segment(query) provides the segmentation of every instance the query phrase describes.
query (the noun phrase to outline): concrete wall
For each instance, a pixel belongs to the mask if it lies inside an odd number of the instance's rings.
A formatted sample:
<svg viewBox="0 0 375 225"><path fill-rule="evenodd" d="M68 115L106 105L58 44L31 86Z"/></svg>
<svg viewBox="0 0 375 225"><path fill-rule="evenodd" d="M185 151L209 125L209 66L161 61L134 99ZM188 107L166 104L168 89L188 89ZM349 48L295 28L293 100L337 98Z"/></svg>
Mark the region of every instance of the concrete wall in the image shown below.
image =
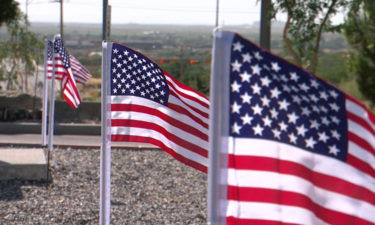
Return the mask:
<svg viewBox="0 0 375 225"><path fill-rule="evenodd" d="M40 122L42 117L42 103L40 98L35 98L28 95L24 94L14 97L0 96L0 122ZM77 109L73 109L64 101L55 101L55 121L58 123L83 123L96 124L100 123L101 115L101 106L100 102L82 102Z"/></svg>
<svg viewBox="0 0 375 225"><path fill-rule="evenodd" d="M55 121L63 123L71 123L69 122L78 123L100 123L101 117L101 106L100 102L82 102L77 109L73 109L64 101L56 101L55 106Z"/></svg>
<svg viewBox="0 0 375 225"><path fill-rule="evenodd" d="M101 128L100 124L83 124L61 123L55 123L54 134L57 135L101 135ZM0 122L0 134L41 134L41 123L31 122Z"/></svg>

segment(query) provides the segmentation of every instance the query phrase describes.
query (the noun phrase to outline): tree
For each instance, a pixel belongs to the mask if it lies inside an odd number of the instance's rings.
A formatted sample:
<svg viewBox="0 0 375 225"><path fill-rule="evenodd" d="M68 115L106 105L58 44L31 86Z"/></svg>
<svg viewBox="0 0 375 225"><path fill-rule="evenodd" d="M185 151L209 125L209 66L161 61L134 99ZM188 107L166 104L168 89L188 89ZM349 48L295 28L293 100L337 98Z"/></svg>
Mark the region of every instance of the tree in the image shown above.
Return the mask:
<svg viewBox="0 0 375 225"><path fill-rule="evenodd" d="M331 18L339 12L338 10L341 9L349 4L350 0L273 0L273 12L272 16L275 17L276 13L282 12L287 14L287 18L283 33L283 42L288 53L292 56L295 63L304 67L308 70L314 73L316 70L318 63L318 55L320 46L320 42L323 32L327 32L338 31L341 26L339 25L332 25Z"/></svg>
<svg viewBox="0 0 375 225"><path fill-rule="evenodd" d="M40 62L44 52L42 42L38 39L36 35L27 29L29 24L25 16L20 13L17 18L7 23L7 29L10 35L9 39L0 42L0 80L6 80L6 90L20 89L24 92L28 90L27 76L32 74L36 71L38 62Z"/></svg>
<svg viewBox="0 0 375 225"><path fill-rule="evenodd" d="M371 0L359 0L352 3L345 22L344 29L345 35L349 43L353 48L350 59L350 67L356 76L357 78L357 82L362 93L375 105L375 1Z"/></svg>
<svg viewBox="0 0 375 225"><path fill-rule="evenodd" d="M19 8L19 3L14 0L1 0L0 3L0 26L4 23L9 23L12 21L17 19L20 13Z"/></svg>
<svg viewBox="0 0 375 225"><path fill-rule="evenodd" d="M209 75L210 77L209 68L209 64L206 64L206 61L209 61L209 52L204 52L194 53L191 51L182 50L178 52L174 51L170 53L173 55L172 59L165 63L161 64L161 67L180 82L206 95L210 94L209 93Z"/></svg>

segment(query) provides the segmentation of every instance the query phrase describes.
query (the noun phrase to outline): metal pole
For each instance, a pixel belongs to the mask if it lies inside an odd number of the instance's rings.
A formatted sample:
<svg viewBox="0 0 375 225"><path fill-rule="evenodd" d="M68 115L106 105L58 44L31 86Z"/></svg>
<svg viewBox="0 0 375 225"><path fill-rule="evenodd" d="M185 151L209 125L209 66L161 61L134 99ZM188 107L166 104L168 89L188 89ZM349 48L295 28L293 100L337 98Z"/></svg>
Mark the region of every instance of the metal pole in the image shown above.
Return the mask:
<svg viewBox="0 0 375 225"><path fill-rule="evenodd" d="M103 13L102 30L102 40L104 41L108 39L106 39L107 31L107 12L108 4L108 0L103 0Z"/></svg>
<svg viewBox="0 0 375 225"><path fill-rule="evenodd" d="M50 102L49 107L50 105L49 111L48 136L48 151L52 151L53 147L53 143L54 127L54 119L55 101L55 94L54 90L55 82L55 57L54 48L53 46L52 57L53 61L52 65L53 69L51 83L50 98ZM54 42L53 45L54 47Z"/></svg>
<svg viewBox="0 0 375 225"><path fill-rule="evenodd" d="M106 23L106 33L105 40L108 41L110 40L111 28L111 5L108 5L107 8Z"/></svg>
<svg viewBox="0 0 375 225"><path fill-rule="evenodd" d="M48 137L48 142L47 161L47 181L49 181L50 177L49 178L50 164L50 153L53 149L53 145L54 125L54 121L55 101L55 95L54 91L55 81L55 57L54 48L53 46L52 57L52 68L53 66L51 83L50 97L49 112ZM53 41L53 45L54 47L54 43ZM55 41L55 36L54 39Z"/></svg>
<svg viewBox="0 0 375 225"><path fill-rule="evenodd" d="M217 0L216 3L216 18L215 27L218 27L219 25L219 0Z"/></svg>
<svg viewBox="0 0 375 225"><path fill-rule="evenodd" d="M45 48L44 67L44 76L43 95L43 101L42 120L42 130L41 128L42 136L42 145L45 146L46 146L47 142L47 120L48 100L48 86L49 84L47 76L48 73L47 68L47 56L48 40L45 40Z"/></svg>
<svg viewBox="0 0 375 225"><path fill-rule="evenodd" d="M227 176L226 174L229 136L229 114L227 111L230 105L229 100L229 77L230 53L233 34L216 29L214 32L214 40L212 54L210 92L210 107L209 130L209 157L208 180L208 195L207 199L208 203L207 209L208 213L208 225L225 225L225 216L227 196L226 187Z"/></svg>
<svg viewBox="0 0 375 225"><path fill-rule="evenodd" d="M26 8L25 9L26 13L25 11L26 17L27 19L28 17L28 10L29 0L26 0Z"/></svg>
<svg viewBox="0 0 375 225"><path fill-rule="evenodd" d="M261 12L260 31L260 46L267 49L270 49L271 37L271 21L270 14L271 0L262 0L261 3Z"/></svg>
<svg viewBox="0 0 375 225"><path fill-rule="evenodd" d="M108 82L109 78L108 72L109 70L109 59L112 47L112 45L105 42L103 42L102 57L102 74L101 115L101 146L100 169L100 225L110 225L110 208L111 204L110 195L111 164L111 147L109 127L109 106L110 102L108 102L109 92Z"/></svg>
<svg viewBox="0 0 375 225"><path fill-rule="evenodd" d="M64 40L64 35L63 22L64 24L63 19L63 0L60 0L60 31L61 39Z"/></svg>

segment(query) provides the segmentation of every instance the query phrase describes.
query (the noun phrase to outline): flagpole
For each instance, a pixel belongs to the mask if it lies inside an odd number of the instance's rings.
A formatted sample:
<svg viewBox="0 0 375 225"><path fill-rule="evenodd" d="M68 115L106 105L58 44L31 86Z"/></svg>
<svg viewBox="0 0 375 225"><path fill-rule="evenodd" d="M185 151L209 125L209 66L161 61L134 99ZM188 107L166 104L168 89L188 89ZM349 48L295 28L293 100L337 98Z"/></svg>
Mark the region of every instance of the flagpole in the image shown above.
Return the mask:
<svg viewBox="0 0 375 225"><path fill-rule="evenodd" d="M260 31L260 46L267 49L270 49L271 45L271 20L270 16L271 6L271 0L261 0L261 12Z"/></svg>
<svg viewBox="0 0 375 225"><path fill-rule="evenodd" d="M102 20L103 18L102 25L102 39L103 41L107 41L108 39L108 30L107 32L108 26L108 14L107 16L108 10L108 0L103 0L103 16Z"/></svg>
<svg viewBox="0 0 375 225"><path fill-rule="evenodd" d="M42 120L41 130L42 136L42 146L46 146L47 144L47 117L48 111L47 113L48 107L48 80L47 76L48 74L47 56L48 40L45 40L45 47L44 66L44 76L43 95L43 101Z"/></svg>
<svg viewBox="0 0 375 225"><path fill-rule="evenodd" d="M111 166L111 149L109 124L110 120L109 113L109 98L110 94L108 85L109 85L108 81L109 77L108 71L110 70L109 65L109 60L112 47L112 44L103 41L102 48L102 70L101 111L101 146L100 169L100 225L110 225L110 209L111 205L110 192Z"/></svg>
<svg viewBox="0 0 375 225"><path fill-rule="evenodd" d="M231 33L227 33L218 29L214 29L214 41L212 53L213 58L211 66L210 102L209 135L209 158L208 181L208 225L221 225L225 224L225 203L227 195L226 190L226 173L222 171L227 167L227 163L229 127L229 113L225 110L229 108L229 81L230 49L231 45L226 43L231 42L233 36Z"/></svg>
<svg viewBox="0 0 375 225"><path fill-rule="evenodd" d="M219 0L217 0L216 3L216 14L215 27L218 27L219 25Z"/></svg>
<svg viewBox="0 0 375 225"><path fill-rule="evenodd" d="M48 141L47 160L47 181L49 180L50 162L50 156L51 152L53 149L53 145L54 125L54 120L55 100L55 92L54 94L55 86L55 57L54 46L54 42L53 40L52 49L52 75L51 80L50 99L49 109L48 124Z"/></svg>
<svg viewBox="0 0 375 225"><path fill-rule="evenodd" d="M53 41L52 54L52 66L53 68L52 73L51 86L50 95L49 114L48 133L48 152L50 152L53 148L53 144L54 126L54 121L55 101L55 91L54 93L55 85L55 69L56 71L55 64L55 56L54 47L54 43Z"/></svg>

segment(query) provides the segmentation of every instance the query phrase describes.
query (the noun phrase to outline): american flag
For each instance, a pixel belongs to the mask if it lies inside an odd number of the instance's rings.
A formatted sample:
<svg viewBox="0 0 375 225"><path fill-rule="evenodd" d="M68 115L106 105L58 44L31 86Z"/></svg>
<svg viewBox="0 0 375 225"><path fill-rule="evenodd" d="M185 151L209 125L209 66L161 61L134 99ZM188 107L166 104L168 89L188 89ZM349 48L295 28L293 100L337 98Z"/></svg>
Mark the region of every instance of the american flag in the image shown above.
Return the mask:
<svg viewBox="0 0 375 225"><path fill-rule="evenodd" d="M53 45L52 41L49 41L49 39L46 43L46 59L45 57L46 63L45 61L46 68L45 68L47 72L46 73L47 77L50 79L52 77L53 71Z"/></svg>
<svg viewBox="0 0 375 225"><path fill-rule="evenodd" d="M178 160L200 171L207 172L208 142L208 123L209 101L204 95L180 83L149 59L140 53L121 45L113 43L111 55L110 75L111 83L110 87L111 99L111 141L120 141L141 142L154 144L162 149Z"/></svg>
<svg viewBox="0 0 375 225"><path fill-rule="evenodd" d="M230 48L229 63L229 105L225 113L229 113L229 127L228 168L223 176L227 178L227 196L225 217L228 224L375 224L375 116L358 101L306 71L274 55L236 34L224 32L228 36L234 37L224 46L218 46L214 48Z"/></svg>
<svg viewBox="0 0 375 225"><path fill-rule="evenodd" d="M69 57L71 65L71 69L73 73L73 76L76 82L85 85L87 82L92 76L88 70L72 55L69 55ZM53 43L50 41L48 41L47 46L47 78L50 79L52 78L53 70L53 57L52 53L53 49ZM59 56L55 56L55 63L56 61L55 68L55 79L60 80L64 79L63 78L66 74L66 70L65 70L60 57Z"/></svg>
<svg viewBox="0 0 375 225"><path fill-rule="evenodd" d="M87 82L92 76L88 70L72 55L69 55L70 60L71 64L71 67L75 81L78 83L85 85Z"/></svg>
<svg viewBox="0 0 375 225"><path fill-rule="evenodd" d="M54 65L58 74L61 72L62 76L61 86L62 94L66 102L74 109L78 107L81 102L80 96L76 84L72 71L71 66L70 58L68 53L63 45L61 38L59 36L55 36L54 41L54 50L55 56L59 59L55 60Z"/></svg>

